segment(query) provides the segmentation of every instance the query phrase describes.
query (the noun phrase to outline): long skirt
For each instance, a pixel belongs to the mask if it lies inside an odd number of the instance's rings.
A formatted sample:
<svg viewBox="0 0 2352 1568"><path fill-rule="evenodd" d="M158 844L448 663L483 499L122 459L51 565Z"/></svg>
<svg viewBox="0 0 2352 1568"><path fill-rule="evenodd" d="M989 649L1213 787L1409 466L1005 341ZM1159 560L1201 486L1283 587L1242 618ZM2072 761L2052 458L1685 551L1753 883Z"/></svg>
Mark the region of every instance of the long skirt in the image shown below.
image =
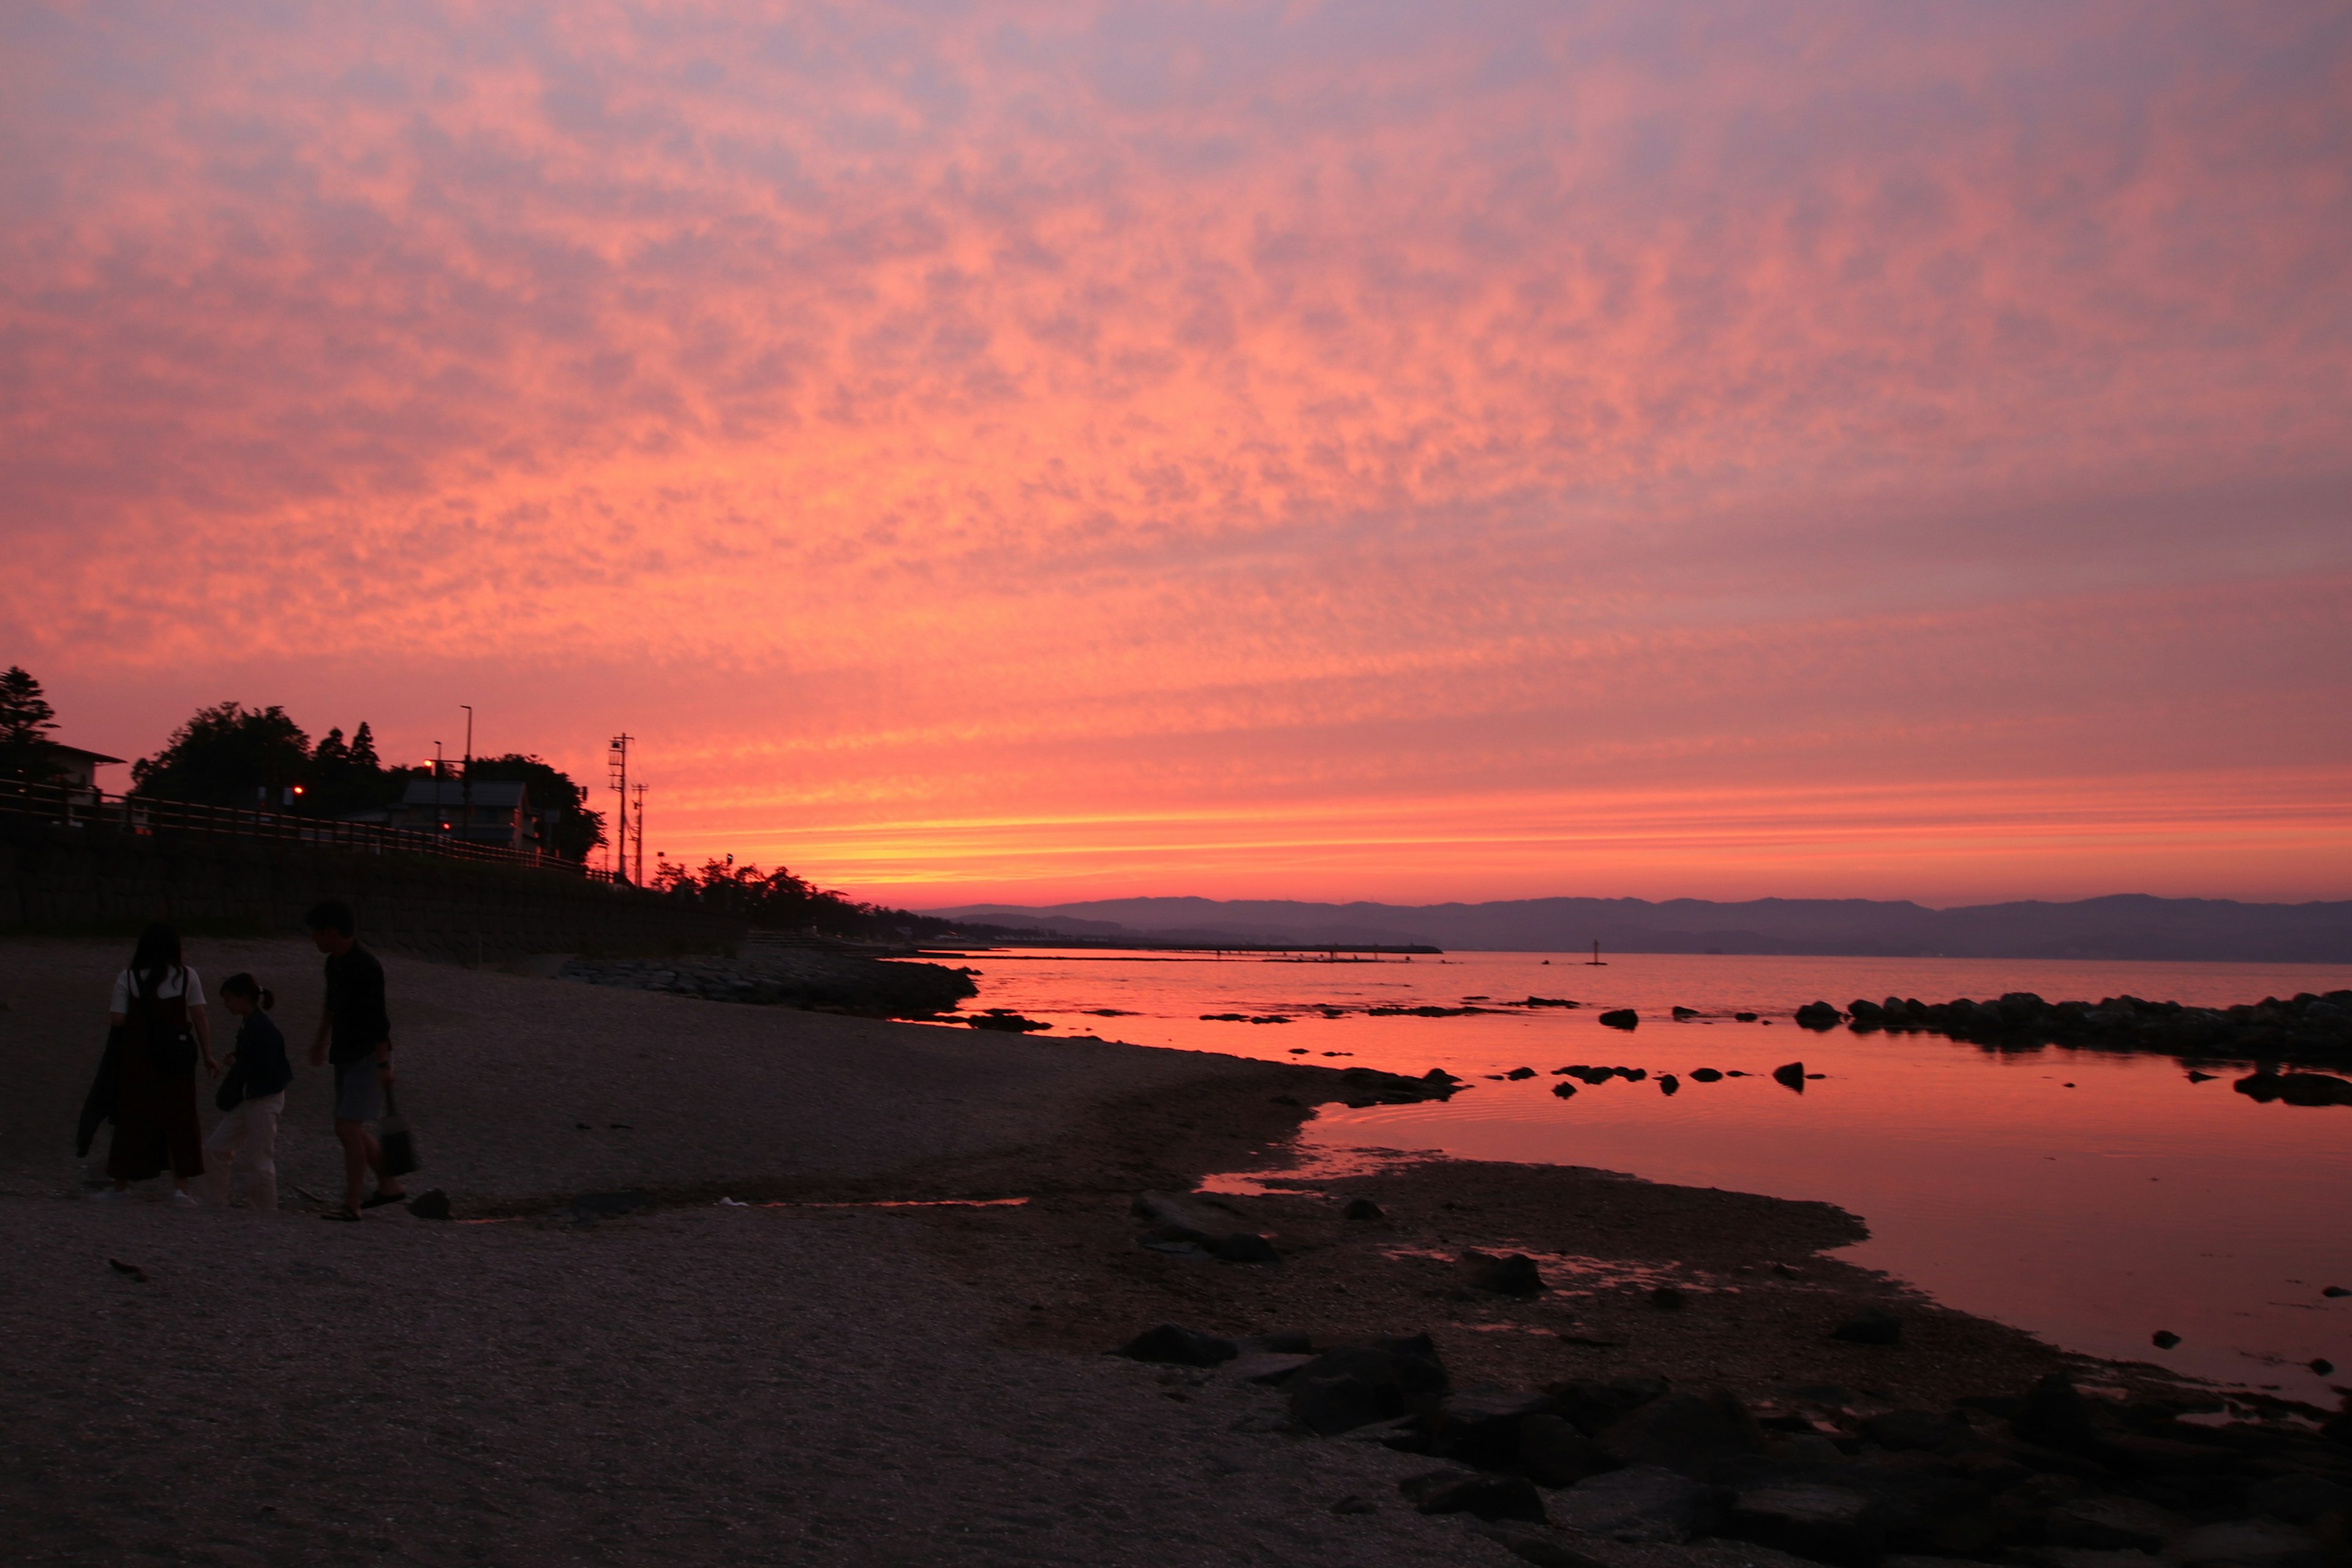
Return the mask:
<svg viewBox="0 0 2352 1568"><path fill-rule="evenodd" d="M157 1071L143 1041L126 1040L122 1050L114 1132L110 1149L106 1173L116 1181L143 1181L169 1171L177 1178L200 1176L204 1169L194 1069L169 1076Z"/></svg>

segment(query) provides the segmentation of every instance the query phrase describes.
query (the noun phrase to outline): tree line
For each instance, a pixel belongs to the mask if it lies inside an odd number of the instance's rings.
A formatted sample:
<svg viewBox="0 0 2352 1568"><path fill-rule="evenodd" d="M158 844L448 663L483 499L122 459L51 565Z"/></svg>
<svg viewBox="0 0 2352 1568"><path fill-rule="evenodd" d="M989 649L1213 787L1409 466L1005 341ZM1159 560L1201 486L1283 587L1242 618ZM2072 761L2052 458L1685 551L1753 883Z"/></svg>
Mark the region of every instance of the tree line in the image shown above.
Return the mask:
<svg viewBox="0 0 2352 1568"><path fill-rule="evenodd" d="M666 897L741 918L754 927L873 942L892 942L952 936L959 929L952 922L848 898L838 891L822 889L781 866L766 872L754 863L737 864L733 855L708 859L699 871L661 858L650 885Z"/></svg>
<svg viewBox="0 0 2352 1568"><path fill-rule="evenodd" d="M162 750L132 763L132 795L147 798L268 809L333 819L396 803L411 780L433 776L433 765L392 766L382 761L370 724L362 719L348 735L335 726L315 742L278 704L254 709L230 700L199 710L172 732ZM730 855L708 860L698 870L660 858L652 888L665 897L737 916L756 927L890 942L950 936L959 929L946 921L858 900L818 887L782 867L768 871ZM509 753L472 760L474 781L522 781L538 807L561 811L549 849L581 863L606 839L604 814L586 807L588 790L536 755ZM0 676L0 780L47 783L59 775L51 749L56 716L37 679L13 666Z"/></svg>
<svg viewBox="0 0 2352 1568"><path fill-rule="evenodd" d="M293 815L339 819L388 806L400 800L410 781L435 776L435 764L389 765L379 755L371 725L362 719L347 737L339 725L316 741L279 705L253 708L226 701L200 709L171 733L162 750L131 764L132 796L226 806L259 807ZM473 758L467 774L475 782L523 782L536 808L559 813L544 847L564 858L583 862L606 838L604 814L587 806L588 790L535 754L513 753ZM37 678L13 666L0 676L0 779L47 783L60 775L50 733L56 728L55 712Z"/></svg>

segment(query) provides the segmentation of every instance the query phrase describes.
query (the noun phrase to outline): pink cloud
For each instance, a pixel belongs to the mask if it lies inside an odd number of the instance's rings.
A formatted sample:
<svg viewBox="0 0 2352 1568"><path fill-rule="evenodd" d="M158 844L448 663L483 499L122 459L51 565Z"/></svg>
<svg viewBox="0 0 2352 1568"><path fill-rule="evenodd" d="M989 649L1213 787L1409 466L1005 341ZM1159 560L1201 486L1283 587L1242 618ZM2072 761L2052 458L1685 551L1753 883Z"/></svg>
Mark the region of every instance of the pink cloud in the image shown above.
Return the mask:
<svg viewBox="0 0 2352 1568"><path fill-rule="evenodd" d="M518 741L584 763L615 722L660 732L680 851L765 843L883 883L1002 881L1022 844L1085 846L1123 821L1300 822L1412 800L1411 841L1309 854L1319 893L1501 884L1428 825L1550 820L1536 800L1738 799L1836 770L1857 787L1966 803L2114 788L2194 820L2267 765L2306 803L2347 744L2315 717L2345 704L2352 251L2352 47L2335 8L1581 6L808 9L286 5L23 10L0 25L11 79L0 131L0 503L2 658L41 669L102 743L143 749L194 700L298 699L421 734L451 702L494 691ZM2342 890L2344 846L2319 807L2230 858L2137 837L2148 872L2238 889ZM1176 839L1063 887L1211 892L1286 861L1259 841L1202 888ZM941 842L884 865L857 846L902 821L1031 820L982 863ZM2135 864L2026 835L1998 873L2032 892ZM1955 883L1949 860L1874 837L1871 875ZM1789 825L1788 875L1862 876ZM1578 892L1593 865L1563 849L1514 862ZM1706 861L1657 852L1685 892L1719 891Z"/></svg>

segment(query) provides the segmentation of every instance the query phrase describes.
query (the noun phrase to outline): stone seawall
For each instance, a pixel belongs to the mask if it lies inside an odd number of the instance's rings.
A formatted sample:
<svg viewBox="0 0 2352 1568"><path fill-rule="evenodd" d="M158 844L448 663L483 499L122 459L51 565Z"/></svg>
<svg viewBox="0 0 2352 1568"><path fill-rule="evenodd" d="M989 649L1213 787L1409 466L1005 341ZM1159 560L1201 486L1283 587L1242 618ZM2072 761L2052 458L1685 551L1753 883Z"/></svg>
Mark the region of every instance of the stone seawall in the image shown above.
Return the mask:
<svg viewBox="0 0 2352 1568"><path fill-rule="evenodd" d="M105 826L71 826L0 815L0 931L124 932L149 920L167 919L198 930L298 931L303 910L322 897L350 901L369 942L459 961L509 958L526 952L703 951L740 940L742 923L709 912L676 906L646 893L553 871L473 863L424 855L381 855L318 846L194 837L131 835Z"/></svg>

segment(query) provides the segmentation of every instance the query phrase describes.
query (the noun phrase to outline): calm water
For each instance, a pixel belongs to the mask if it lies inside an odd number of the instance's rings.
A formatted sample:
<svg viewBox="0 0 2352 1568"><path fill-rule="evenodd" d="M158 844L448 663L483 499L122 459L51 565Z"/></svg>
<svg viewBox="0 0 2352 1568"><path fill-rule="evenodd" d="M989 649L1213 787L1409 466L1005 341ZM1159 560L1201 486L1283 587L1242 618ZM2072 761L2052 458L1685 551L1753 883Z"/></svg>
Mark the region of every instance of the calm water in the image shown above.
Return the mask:
<svg viewBox="0 0 2352 1568"><path fill-rule="evenodd" d="M2196 1085L2172 1058L2048 1049L1997 1054L1936 1037L1810 1033L1788 1016L1801 1003L1897 994L1934 1001L2030 989L2052 1000L2125 994L2216 1005L2352 986L2352 969L2322 966L1622 955L1596 969L1572 956L1476 952L1360 963L1036 951L973 954L982 1006L1010 1007L1069 1035L1409 1072L1444 1068L1474 1085L1444 1105L1328 1110L1305 1131L1309 1148L1336 1157L1372 1149L1598 1166L1663 1181L1830 1201L1866 1219L1873 1237L1844 1255L1914 1282L1950 1305L2025 1327L2063 1346L2333 1405L2329 1382L2352 1385L2352 1299L2325 1300L2323 1287L2352 1284L2352 1109L2263 1105L2231 1090L2231 1072ZM1315 1006L1415 1005L1535 995L1579 999L1585 1009L1449 1018L1322 1016ZM1617 1080L1558 1100L1550 1069L1576 1062L1681 1074L1680 1093ZM1794 1094L1764 1075L1797 1059L1825 1077ZM1598 1026L1597 1011L1636 1007L1643 1022L1632 1035ZM1291 1014L1289 1024L1201 1022L1202 1013ZM1687 1076L1702 1066L1757 1075L1702 1085ZM1675 1024L1665 1015L1676 1003L1717 1016ZM1519 1065L1538 1069L1532 1081L1487 1080ZM2148 1342L2159 1328L2184 1337L2170 1352ZM2337 1363L2332 1380L2307 1370L2314 1357Z"/></svg>

